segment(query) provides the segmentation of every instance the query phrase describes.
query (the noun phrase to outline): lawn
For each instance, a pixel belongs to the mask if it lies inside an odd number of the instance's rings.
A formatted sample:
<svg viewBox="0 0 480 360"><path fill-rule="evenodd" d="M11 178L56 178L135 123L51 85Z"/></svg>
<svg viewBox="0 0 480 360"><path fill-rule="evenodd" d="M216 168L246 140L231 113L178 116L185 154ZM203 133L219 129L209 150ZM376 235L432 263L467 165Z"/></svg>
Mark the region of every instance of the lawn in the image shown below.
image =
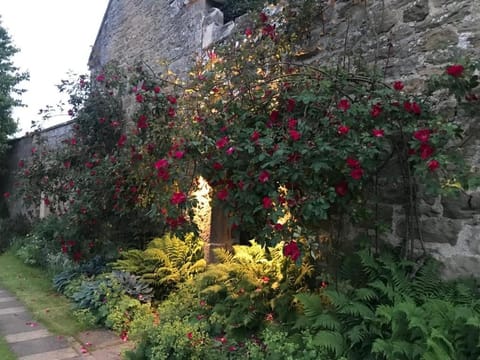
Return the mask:
<svg viewBox="0 0 480 360"><path fill-rule="evenodd" d="M17 359L15 355L13 354L8 346L8 345L3 337L0 337L0 359L3 360L13 360Z"/></svg>
<svg viewBox="0 0 480 360"><path fill-rule="evenodd" d="M40 322L52 332L58 334L70 336L74 336L80 332L87 330L87 326L76 319L72 313L71 303L63 296L56 293L52 286L52 279L39 268L27 266L17 258L10 251L0 255L0 285L14 294L30 311L36 320ZM0 356L0 359L5 359Z"/></svg>

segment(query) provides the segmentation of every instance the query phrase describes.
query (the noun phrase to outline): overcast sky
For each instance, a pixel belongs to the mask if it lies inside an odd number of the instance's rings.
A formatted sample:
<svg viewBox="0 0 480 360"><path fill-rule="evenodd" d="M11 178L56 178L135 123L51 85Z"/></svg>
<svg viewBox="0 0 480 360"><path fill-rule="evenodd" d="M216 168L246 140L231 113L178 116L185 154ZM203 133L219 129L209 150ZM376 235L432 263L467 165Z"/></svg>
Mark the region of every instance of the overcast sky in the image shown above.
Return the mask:
<svg viewBox="0 0 480 360"><path fill-rule="evenodd" d="M21 128L20 135L30 129L31 120L39 120L38 110L48 104L55 105L61 98L55 86L64 78L69 70L79 74L88 71L87 63L91 48L94 42L109 0L0 0L0 18L2 26L6 28L15 46L21 50L13 59L15 66L30 72L30 81L22 84L28 91L23 95L22 100L29 107L16 109L14 113L15 119L19 119L19 123ZM67 120L67 116L61 116L51 120L46 126Z"/></svg>

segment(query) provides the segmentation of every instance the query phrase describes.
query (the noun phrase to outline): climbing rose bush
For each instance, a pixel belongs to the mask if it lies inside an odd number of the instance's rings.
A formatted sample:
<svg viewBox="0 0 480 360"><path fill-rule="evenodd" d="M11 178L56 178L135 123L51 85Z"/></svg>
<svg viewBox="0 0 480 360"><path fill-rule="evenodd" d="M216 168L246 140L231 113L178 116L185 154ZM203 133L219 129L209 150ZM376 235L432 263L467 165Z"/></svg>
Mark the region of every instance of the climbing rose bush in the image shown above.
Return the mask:
<svg viewBox="0 0 480 360"><path fill-rule="evenodd" d="M222 209L233 229L271 244L286 239L285 255L296 261L301 248L291 239L325 232L322 225L326 221L341 223L341 219L363 220L371 188L388 164L398 166L407 183L421 182L428 191L437 191L443 184L464 183L461 163L451 157L455 154L448 145L463 133L457 123L434 112L427 92L421 95L408 93L400 79L387 83L377 77L360 75L304 64L296 60L295 40L304 36L303 30L288 18L288 7L274 15L261 12L255 24L215 49L209 49L192 70L188 81L184 82L167 71L160 79L142 65L126 70L108 66L91 81L84 77L74 84L71 94L71 116L76 120L74 131L60 152L53 154L45 148L32 150L33 161L19 169L25 199L37 204L42 192L44 202L66 217L76 230L68 236L81 239L81 251L95 251L85 244L118 241L118 232L133 239L123 239L139 244L151 235L169 231L195 231L193 211L197 202L192 193L201 175L212 188L212 203ZM434 79L432 89L447 88L462 103L466 94L473 100L476 64L453 64ZM127 114L122 109L123 102L133 104Z"/></svg>

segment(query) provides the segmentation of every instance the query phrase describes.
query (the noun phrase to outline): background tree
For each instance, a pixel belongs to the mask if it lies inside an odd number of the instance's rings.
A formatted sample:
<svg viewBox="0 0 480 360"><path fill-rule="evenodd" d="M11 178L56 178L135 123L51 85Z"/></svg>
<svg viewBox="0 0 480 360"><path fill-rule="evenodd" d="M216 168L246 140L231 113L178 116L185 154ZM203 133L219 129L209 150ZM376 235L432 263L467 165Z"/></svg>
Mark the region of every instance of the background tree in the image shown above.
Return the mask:
<svg viewBox="0 0 480 360"><path fill-rule="evenodd" d="M8 136L14 134L17 129L17 125L15 121L12 117L12 109L17 106L22 106L21 100L17 97L26 90L17 87L20 82L27 80L29 76L27 72L20 72L18 67L14 66L12 58L19 50L12 44L12 40L7 31L2 25L0 20L0 157L4 155L7 145Z"/></svg>

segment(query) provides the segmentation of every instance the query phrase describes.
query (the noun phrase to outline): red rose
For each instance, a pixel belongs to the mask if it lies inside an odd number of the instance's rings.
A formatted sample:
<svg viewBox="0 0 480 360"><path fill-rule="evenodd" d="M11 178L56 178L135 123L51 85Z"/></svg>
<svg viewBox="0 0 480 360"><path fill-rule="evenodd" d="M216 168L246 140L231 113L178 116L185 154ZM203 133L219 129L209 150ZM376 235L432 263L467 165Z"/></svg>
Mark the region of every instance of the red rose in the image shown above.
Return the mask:
<svg viewBox="0 0 480 360"><path fill-rule="evenodd" d="M372 131L372 135L375 137L384 137L384 130L382 129L373 129Z"/></svg>
<svg viewBox="0 0 480 360"><path fill-rule="evenodd" d="M337 108L344 111L345 113L350 107L350 103L348 99L342 98L337 105Z"/></svg>
<svg viewBox="0 0 480 360"><path fill-rule="evenodd" d="M216 141L216 145L217 149L220 149L224 147L228 144L229 140L230 139L226 136Z"/></svg>
<svg viewBox="0 0 480 360"><path fill-rule="evenodd" d="M292 240L286 244L285 245L283 249L283 253L285 257L289 257L292 261L296 261L300 256L301 255L300 250L297 244L297 242Z"/></svg>
<svg viewBox="0 0 480 360"><path fill-rule="evenodd" d="M379 116L382 112L382 110L381 105L377 103L372 106L370 113L373 118L375 118Z"/></svg>
<svg viewBox="0 0 480 360"><path fill-rule="evenodd" d="M244 33L245 33L246 36L249 37L253 34L252 29L248 27L249 28L246 28Z"/></svg>
<svg viewBox="0 0 480 360"><path fill-rule="evenodd" d="M273 203L272 199L266 196L266 197L263 198L262 201L263 208L268 209L272 208L273 204Z"/></svg>
<svg viewBox="0 0 480 360"><path fill-rule="evenodd" d="M265 170L261 172L258 178L258 179L260 183L264 183L268 181L270 177L270 175L268 171Z"/></svg>
<svg viewBox="0 0 480 360"><path fill-rule="evenodd" d="M128 137L124 134L122 134L119 139L117 143L118 146L121 147L125 145L127 138Z"/></svg>
<svg viewBox="0 0 480 360"><path fill-rule="evenodd" d="M356 168L360 167L360 162L356 159L350 157L346 159L347 166L351 168Z"/></svg>
<svg viewBox="0 0 480 360"><path fill-rule="evenodd" d="M176 97L172 95L168 95L167 97L167 101L171 104L172 104L172 105L177 103L177 101Z"/></svg>
<svg viewBox="0 0 480 360"><path fill-rule="evenodd" d="M335 185L335 191L337 194L338 195L342 197L346 195L348 191L348 185L346 181L343 181Z"/></svg>
<svg viewBox="0 0 480 360"><path fill-rule="evenodd" d="M422 130L418 130L413 133L413 137L419 141L423 143L428 142L431 132L431 130L427 129L420 129Z"/></svg>
<svg viewBox="0 0 480 360"><path fill-rule="evenodd" d="M148 127L147 116L143 115L141 115L138 120L137 123L137 128L142 129L144 129Z"/></svg>
<svg viewBox="0 0 480 360"><path fill-rule="evenodd" d="M352 178L356 180L360 180L363 175L364 172L362 168L358 167L351 170L350 174Z"/></svg>
<svg viewBox="0 0 480 360"><path fill-rule="evenodd" d="M296 130L293 129L289 130L289 132L290 136L293 141L298 141L301 137L301 133Z"/></svg>
<svg viewBox="0 0 480 360"><path fill-rule="evenodd" d="M428 166L429 170L433 172L434 171L440 166L440 164L437 160L433 159L428 162Z"/></svg>
<svg viewBox="0 0 480 360"><path fill-rule="evenodd" d="M420 157L424 160L430 157L434 152L434 148L428 144L426 143L422 143L419 149Z"/></svg>
<svg viewBox="0 0 480 360"><path fill-rule="evenodd" d="M349 127L345 125L339 125L337 131L339 135L344 135L348 134L349 130Z"/></svg>
<svg viewBox="0 0 480 360"><path fill-rule="evenodd" d="M446 73L451 76L456 77L461 77L463 73L464 69L463 65L459 64L453 64L455 65L451 65L446 68Z"/></svg>
<svg viewBox="0 0 480 360"><path fill-rule="evenodd" d="M155 168L158 169L164 168L168 167L169 164L167 159L162 159L158 160L155 164Z"/></svg>
<svg viewBox="0 0 480 360"><path fill-rule="evenodd" d="M155 86L153 89L154 93L158 94L159 92L160 94L161 88L159 86Z"/></svg>
<svg viewBox="0 0 480 360"><path fill-rule="evenodd" d="M403 90L404 86L403 82L399 81L395 81L393 84L393 86L394 90L399 91Z"/></svg>
<svg viewBox="0 0 480 360"><path fill-rule="evenodd" d="M144 100L144 98L142 94L137 94L136 97L136 101L140 103L142 103Z"/></svg>
<svg viewBox="0 0 480 360"><path fill-rule="evenodd" d="M250 138L251 140L251 141L255 142L260 138L260 134L259 132L255 130L252 134Z"/></svg>
<svg viewBox="0 0 480 360"><path fill-rule="evenodd" d="M229 194L227 189L222 189L217 192L217 197L218 199L223 201L226 200Z"/></svg>
<svg viewBox="0 0 480 360"><path fill-rule="evenodd" d="M170 202L174 205L178 205L185 202L187 198L185 193L181 192L177 192L173 194L170 200Z"/></svg>

